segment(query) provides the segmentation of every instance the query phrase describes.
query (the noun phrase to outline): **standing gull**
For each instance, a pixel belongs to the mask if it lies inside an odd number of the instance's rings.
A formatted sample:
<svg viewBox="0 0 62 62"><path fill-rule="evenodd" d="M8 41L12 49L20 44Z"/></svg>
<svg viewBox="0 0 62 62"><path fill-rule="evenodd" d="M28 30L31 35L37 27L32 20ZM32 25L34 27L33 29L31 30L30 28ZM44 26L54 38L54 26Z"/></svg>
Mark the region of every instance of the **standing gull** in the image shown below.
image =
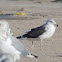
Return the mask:
<svg viewBox="0 0 62 62"><path fill-rule="evenodd" d="M47 20L46 23L39 27L35 28L32 29L25 34L21 36L18 36L17 39L21 38L24 39L24 38L28 39L32 39L32 47L34 47L33 40L35 39L39 39L40 41L40 48L42 45L41 44L43 39L45 39L49 38L54 34L56 27L57 26L58 26L54 20ZM56 25L56 26L55 27L55 25Z"/></svg>
<svg viewBox="0 0 62 62"><path fill-rule="evenodd" d="M4 55L7 56L9 55L10 57L10 59L12 55L13 59L13 62L16 62L16 60L19 60L21 56L27 56L25 57L35 58L33 57L37 58L38 57L30 53L24 45L17 39L13 36L12 35L10 32L10 30L8 22L4 21L0 21L0 52L8 54L8 55ZM7 59L9 59L8 57ZM10 62L11 62L11 61L10 60Z"/></svg>

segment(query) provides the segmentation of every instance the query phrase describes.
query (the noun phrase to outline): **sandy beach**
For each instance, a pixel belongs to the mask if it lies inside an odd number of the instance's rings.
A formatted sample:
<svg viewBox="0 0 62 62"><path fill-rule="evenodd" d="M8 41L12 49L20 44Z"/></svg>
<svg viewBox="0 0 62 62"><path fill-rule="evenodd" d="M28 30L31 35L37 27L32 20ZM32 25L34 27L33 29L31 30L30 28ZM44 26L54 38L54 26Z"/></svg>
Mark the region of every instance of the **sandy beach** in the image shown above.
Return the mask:
<svg viewBox="0 0 62 62"><path fill-rule="evenodd" d="M43 0L17 0L19 1L15 0L0 0L0 20L4 20L8 21L9 24L11 28L11 30L16 38L17 36L25 34L26 32L33 28L40 26L46 22L46 20L51 19L55 20L56 22L59 26L57 28L55 33L51 38L43 40L42 44L42 48L40 51L40 41L34 41L35 49L36 50L31 51L30 49L31 45L31 41L27 40L20 40L24 45L25 46L29 49L30 52L38 56L38 58L36 59L34 58L32 59L24 57L20 59L21 60L16 62L62 62L62 3L60 2L54 2L54 0L45 0L47 1ZM25 13L25 15L17 15L17 13L18 13L21 12Z"/></svg>

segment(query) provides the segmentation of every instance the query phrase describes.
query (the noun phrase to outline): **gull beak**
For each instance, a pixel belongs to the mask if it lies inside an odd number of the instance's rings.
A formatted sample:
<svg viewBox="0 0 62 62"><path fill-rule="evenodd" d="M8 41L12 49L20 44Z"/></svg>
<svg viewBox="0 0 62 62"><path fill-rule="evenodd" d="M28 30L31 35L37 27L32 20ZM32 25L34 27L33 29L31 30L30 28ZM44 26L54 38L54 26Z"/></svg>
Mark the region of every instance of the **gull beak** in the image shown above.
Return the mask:
<svg viewBox="0 0 62 62"><path fill-rule="evenodd" d="M54 25L59 26L57 24Z"/></svg>

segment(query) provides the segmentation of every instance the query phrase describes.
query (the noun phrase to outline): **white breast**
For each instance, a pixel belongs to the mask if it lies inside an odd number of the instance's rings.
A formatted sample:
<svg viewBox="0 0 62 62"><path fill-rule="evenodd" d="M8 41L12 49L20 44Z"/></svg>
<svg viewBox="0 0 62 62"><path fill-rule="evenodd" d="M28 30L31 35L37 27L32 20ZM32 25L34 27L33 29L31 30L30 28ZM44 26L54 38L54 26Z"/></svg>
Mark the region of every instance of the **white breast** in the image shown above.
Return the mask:
<svg viewBox="0 0 62 62"><path fill-rule="evenodd" d="M44 39L49 38L54 34L56 27L53 25L47 25L46 28L47 31L38 37L40 37L40 39Z"/></svg>

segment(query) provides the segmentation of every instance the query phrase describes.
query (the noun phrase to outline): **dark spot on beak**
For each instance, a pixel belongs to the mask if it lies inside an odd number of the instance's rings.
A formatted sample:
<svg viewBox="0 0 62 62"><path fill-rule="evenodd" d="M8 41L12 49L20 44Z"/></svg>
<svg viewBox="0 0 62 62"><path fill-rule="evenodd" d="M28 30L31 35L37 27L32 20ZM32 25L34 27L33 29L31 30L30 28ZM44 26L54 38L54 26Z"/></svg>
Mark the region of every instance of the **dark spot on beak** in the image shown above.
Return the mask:
<svg viewBox="0 0 62 62"><path fill-rule="evenodd" d="M58 25L57 24L57 26L58 26Z"/></svg>

